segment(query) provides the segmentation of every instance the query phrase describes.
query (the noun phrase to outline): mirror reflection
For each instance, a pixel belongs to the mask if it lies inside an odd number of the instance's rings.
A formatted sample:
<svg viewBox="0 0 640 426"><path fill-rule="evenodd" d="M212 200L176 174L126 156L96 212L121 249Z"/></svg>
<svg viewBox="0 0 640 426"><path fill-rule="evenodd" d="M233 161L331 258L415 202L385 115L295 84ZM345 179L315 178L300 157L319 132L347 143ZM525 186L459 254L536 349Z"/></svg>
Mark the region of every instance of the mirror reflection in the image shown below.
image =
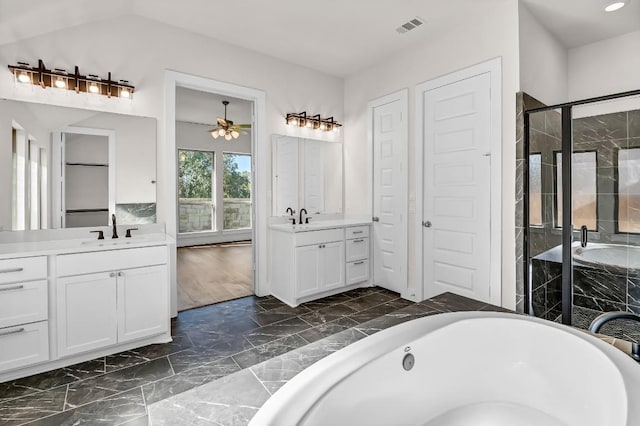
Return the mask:
<svg viewBox="0 0 640 426"><path fill-rule="evenodd" d="M98 226L108 225L112 214L116 214L119 224L139 224L156 222L156 120L151 118L0 99L0 159L6 162L0 168L0 191L0 230L12 230L16 231L71 227Z"/></svg>
<svg viewBox="0 0 640 426"><path fill-rule="evenodd" d="M343 213L343 162L342 143L325 141L281 135L274 135L272 139L273 160L272 165L273 193L273 216L286 215L287 207L297 211L303 207L311 214Z"/></svg>

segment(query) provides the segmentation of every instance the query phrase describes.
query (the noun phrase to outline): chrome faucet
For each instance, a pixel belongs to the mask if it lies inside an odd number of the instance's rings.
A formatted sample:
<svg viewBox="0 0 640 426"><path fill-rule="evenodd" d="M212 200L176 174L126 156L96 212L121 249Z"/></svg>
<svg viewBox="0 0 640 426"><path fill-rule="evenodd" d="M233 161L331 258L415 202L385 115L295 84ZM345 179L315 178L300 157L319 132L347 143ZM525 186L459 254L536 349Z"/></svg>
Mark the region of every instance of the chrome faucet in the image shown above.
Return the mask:
<svg viewBox="0 0 640 426"><path fill-rule="evenodd" d="M299 212L299 224L301 224L303 223L302 219L303 219L302 213L304 210L305 215L308 214L307 210L305 208L301 208ZM306 219L305 223L309 224L309 219L307 216Z"/></svg>
<svg viewBox="0 0 640 426"><path fill-rule="evenodd" d="M116 218L115 214L112 214L112 224L113 228L112 239L117 239L118 237L116 225Z"/></svg>

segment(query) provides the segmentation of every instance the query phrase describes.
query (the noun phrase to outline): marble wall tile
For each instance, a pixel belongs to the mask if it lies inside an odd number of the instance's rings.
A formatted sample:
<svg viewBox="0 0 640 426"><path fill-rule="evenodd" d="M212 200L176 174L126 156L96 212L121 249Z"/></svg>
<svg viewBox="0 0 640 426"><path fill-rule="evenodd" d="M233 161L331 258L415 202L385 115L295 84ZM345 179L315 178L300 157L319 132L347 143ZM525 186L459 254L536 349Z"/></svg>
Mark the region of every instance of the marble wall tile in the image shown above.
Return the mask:
<svg viewBox="0 0 640 426"><path fill-rule="evenodd" d="M169 425L170 426L188 424L207 424L236 425L247 424L254 415L270 396L264 386L259 382L251 371L246 369L185 392L181 394L153 404L148 407L150 422L155 426Z"/></svg>
<svg viewBox="0 0 640 426"><path fill-rule="evenodd" d="M574 306L578 306L602 312L615 311L625 311L627 304L618 303L579 294L574 294L573 301Z"/></svg>
<svg viewBox="0 0 640 426"><path fill-rule="evenodd" d="M617 139L624 139L628 137L627 128L627 112L620 112L589 117L574 119L572 123L573 129L573 139L574 143L579 143L585 141L597 141Z"/></svg>
<svg viewBox="0 0 640 426"><path fill-rule="evenodd" d="M546 288L546 307L548 311L561 303L562 299L562 276L558 276L547 283Z"/></svg>
<svg viewBox="0 0 640 426"><path fill-rule="evenodd" d="M67 386L61 386L61 387L39 392L19 398L0 402L0 424L5 425L17 425L26 423L42 417L53 415L63 411Z"/></svg>
<svg viewBox="0 0 640 426"><path fill-rule="evenodd" d="M640 306L640 277L636 276L627 276L627 303L630 305L635 305Z"/></svg>
<svg viewBox="0 0 640 426"><path fill-rule="evenodd" d="M138 419L146 414L145 405L141 389L137 388L129 391L110 396L102 400L60 413L56 415L36 421L31 425L42 426L46 425L50 426L88 424L91 425L113 425L122 424L134 419Z"/></svg>
<svg viewBox="0 0 640 426"><path fill-rule="evenodd" d="M65 409L71 409L97 400L106 398L112 395L135 388L148 383L165 378L174 374L167 358L163 357L146 363L108 373L104 375L78 382L73 383L68 386Z"/></svg>
<svg viewBox="0 0 640 426"><path fill-rule="evenodd" d="M554 137L561 140L562 134L562 116L560 110L549 110L545 112L545 132L549 135Z"/></svg>
<svg viewBox="0 0 640 426"><path fill-rule="evenodd" d="M546 303L546 285L543 285L532 291L532 300L533 314L537 317L542 317L547 310Z"/></svg>
<svg viewBox="0 0 640 426"><path fill-rule="evenodd" d="M130 203L128 204L116 204L116 216L118 220L118 224L127 225L145 224L156 223L156 203Z"/></svg>
<svg viewBox="0 0 640 426"><path fill-rule="evenodd" d="M231 357L227 357L211 363L200 366L142 386L145 400L147 405L166 399L212 381L239 371L241 369Z"/></svg>
<svg viewBox="0 0 640 426"><path fill-rule="evenodd" d="M617 303L624 304L627 302L627 282L626 277L608 274L605 271L592 268L574 267L573 276L573 287L574 295L579 295L606 300Z"/></svg>
<svg viewBox="0 0 640 426"><path fill-rule="evenodd" d="M628 111L628 138L640 138L640 110Z"/></svg>
<svg viewBox="0 0 640 426"><path fill-rule="evenodd" d="M524 295L516 295L516 312L521 314L525 313L525 306Z"/></svg>

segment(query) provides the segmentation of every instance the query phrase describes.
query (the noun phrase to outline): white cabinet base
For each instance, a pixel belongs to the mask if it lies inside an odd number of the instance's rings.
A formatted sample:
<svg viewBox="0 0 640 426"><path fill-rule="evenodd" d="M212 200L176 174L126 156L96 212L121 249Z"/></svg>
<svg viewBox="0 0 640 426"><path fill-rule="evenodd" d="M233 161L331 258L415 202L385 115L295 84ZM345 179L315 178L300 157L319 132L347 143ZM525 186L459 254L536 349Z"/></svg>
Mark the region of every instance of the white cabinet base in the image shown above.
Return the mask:
<svg viewBox="0 0 640 426"><path fill-rule="evenodd" d="M9 381L49 371L71 365L118 353L153 344L170 343L172 339L170 332L152 337L129 342L100 349L51 361L47 361L48 357L41 360L42 362L28 367L15 369L0 374L0 383Z"/></svg>

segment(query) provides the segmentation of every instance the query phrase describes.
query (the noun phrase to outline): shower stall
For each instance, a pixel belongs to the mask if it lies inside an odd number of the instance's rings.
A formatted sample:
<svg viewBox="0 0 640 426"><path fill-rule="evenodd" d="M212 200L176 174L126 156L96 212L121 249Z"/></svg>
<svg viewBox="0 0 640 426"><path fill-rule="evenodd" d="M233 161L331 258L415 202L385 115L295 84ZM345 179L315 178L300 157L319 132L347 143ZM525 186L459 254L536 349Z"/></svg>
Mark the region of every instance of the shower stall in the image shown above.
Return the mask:
<svg viewBox="0 0 640 426"><path fill-rule="evenodd" d="M548 107L536 102L523 108L524 124L522 162L523 279L524 285L523 303L525 313L586 329L595 317L604 312L617 311L640 313L640 90ZM601 329L602 333L634 341L640 339L640 328L637 323L622 320L609 323Z"/></svg>

